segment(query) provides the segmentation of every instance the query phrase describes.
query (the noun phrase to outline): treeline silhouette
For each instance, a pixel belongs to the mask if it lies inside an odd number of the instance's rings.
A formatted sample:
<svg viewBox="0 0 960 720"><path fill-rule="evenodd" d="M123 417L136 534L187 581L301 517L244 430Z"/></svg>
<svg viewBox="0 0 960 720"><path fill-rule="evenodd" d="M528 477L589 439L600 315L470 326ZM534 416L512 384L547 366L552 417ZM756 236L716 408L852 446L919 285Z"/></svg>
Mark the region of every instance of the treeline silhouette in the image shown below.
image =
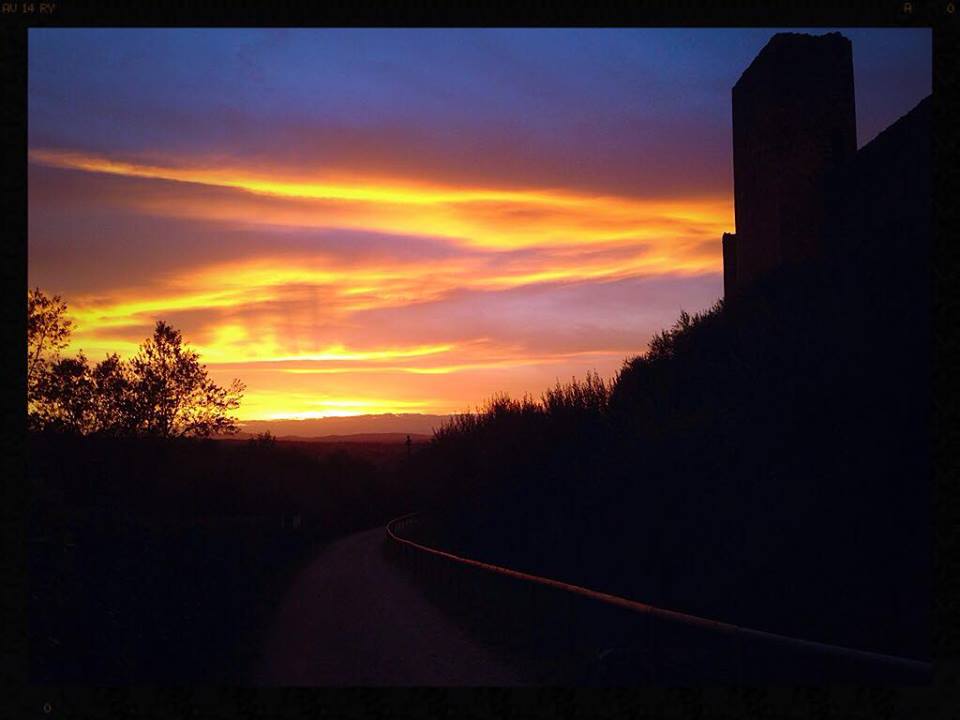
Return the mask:
<svg viewBox="0 0 960 720"><path fill-rule="evenodd" d="M28 480L33 494L28 523L29 631L32 681L59 683L247 682L271 614L296 572L318 547L346 534L374 526L411 509L400 490L397 469L408 453L402 444L385 447L279 442L266 432L248 440L210 439L236 431L242 382L221 388L210 380L196 353L186 347L180 332L161 321L129 361L112 354L92 367L82 352L73 357L62 357L74 327L64 300L35 289L28 295Z"/></svg>
<svg viewBox="0 0 960 720"><path fill-rule="evenodd" d="M196 352L186 347L180 332L163 321L157 321L153 334L142 343L137 354L128 360L122 360L115 352L92 367L81 349L75 357L61 357L60 352L68 346L74 322L67 314L67 306L60 296L49 297L39 288L28 291L27 354L27 392L28 426L29 430L88 435L183 437L204 437L238 432L237 420L231 413L238 409L245 386L236 378L229 387L221 387L210 379Z"/></svg>
<svg viewBox="0 0 960 720"><path fill-rule="evenodd" d="M438 432L430 447L414 459L418 501L431 525L424 531L436 542L477 557L704 616L800 637L920 658L930 657L929 610L931 594L930 341L926 247L901 245L881 254L869 243L853 243L833 256L778 270L748 290L695 316L683 312L675 325L654 337L647 352L626 362L611 384L593 376L551 389L539 399L496 396L479 412L458 417Z"/></svg>

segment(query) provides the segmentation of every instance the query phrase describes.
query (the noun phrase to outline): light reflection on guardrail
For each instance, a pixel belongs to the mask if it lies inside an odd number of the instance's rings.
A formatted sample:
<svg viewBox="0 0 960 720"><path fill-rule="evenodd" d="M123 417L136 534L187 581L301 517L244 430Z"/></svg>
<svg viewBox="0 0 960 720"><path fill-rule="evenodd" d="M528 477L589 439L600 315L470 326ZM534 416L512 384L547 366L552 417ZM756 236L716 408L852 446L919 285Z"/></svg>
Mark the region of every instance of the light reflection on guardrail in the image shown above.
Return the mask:
<svg viewBox="0 0 960 720"><path fill-rule="evenodd" d="M661 608L633 600L461 556L404 537L417 522L416 512L387 523L388 550L436 590L456 599L457 603L485 621L488 629L514 639L522 635L548 652L566 653L568 657L589 658L597 681L618 684L656 682L817 683L858 682L872 684L928 684L932 678L932 664L910 659L788 637Z"/></svg>

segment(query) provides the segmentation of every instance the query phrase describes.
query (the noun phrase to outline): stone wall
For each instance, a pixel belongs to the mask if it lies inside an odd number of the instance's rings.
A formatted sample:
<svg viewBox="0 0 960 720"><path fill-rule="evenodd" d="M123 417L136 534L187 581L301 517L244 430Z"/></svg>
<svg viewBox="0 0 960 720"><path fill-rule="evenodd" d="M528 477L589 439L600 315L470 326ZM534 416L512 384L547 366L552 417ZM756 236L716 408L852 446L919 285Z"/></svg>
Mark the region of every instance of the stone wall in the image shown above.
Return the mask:
<svg viewBox="0 0 960 720"><path fill-rule="evenodd" d="M827 183L829 221L825 230L825 243L833 255L859 254L863 260L881 253L891 256L896 263L911 257L918 261L928 256L932 249L932 99L929 95L913 109L890 126L859 151L853 161L831 173Z"/></svg>
<svg viewBox="0 0 960 720"><path fill-rule="evenodd" d="M826 219L825 177L849 160L856 154L856 128L851 41L836 32L818 36L793 33L774 34L732 89L736 237L736 284L746 284L773 268L820 254Z"/></svg>

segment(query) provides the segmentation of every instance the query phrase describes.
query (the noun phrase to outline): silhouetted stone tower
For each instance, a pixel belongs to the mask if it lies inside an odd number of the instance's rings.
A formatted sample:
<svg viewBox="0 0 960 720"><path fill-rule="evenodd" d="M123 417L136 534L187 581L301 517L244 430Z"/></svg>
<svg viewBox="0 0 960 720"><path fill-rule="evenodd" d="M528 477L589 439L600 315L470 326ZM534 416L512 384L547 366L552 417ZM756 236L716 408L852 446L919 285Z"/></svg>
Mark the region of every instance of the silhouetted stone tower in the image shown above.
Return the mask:
<svg viewBox="0 0 960 720"><path fill-rule="evenodd" d="M826 219L826 175L853 157L857 151L853 70L851 41L837 32L818 36L794 33L780 33L772 36L732 89L735 211L736 233L723 236L724 290L726 296L773 268L819 253Z"/></svg>

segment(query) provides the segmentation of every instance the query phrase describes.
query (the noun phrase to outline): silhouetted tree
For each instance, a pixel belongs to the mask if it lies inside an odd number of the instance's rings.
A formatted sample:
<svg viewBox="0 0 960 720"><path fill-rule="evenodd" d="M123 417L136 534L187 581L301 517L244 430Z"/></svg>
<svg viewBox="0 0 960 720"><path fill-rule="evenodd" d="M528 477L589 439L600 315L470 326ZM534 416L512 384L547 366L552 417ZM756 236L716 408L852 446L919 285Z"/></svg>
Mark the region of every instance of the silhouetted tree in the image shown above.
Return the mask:
<svg viewBox="0 0 960 720"><path fill-rule="evenodd" d="M274 448L276 445L276 437L269 431L256 434L253 438L250 438L247 442L249 447L264 448Z"/></svg>
<svg viewBox="0 0 960 720"><path fill-rule="evenodd" d="M129 379L132 396L131 409L136 429L145 434L166 437L192 436L205 437L214 434L230 434L238 431L237 419L230 414L238 408L245 386L236 378L228 388L221 387L210 379L196 352L184 347L181 333L162 321L158 321L153 335L145 340L138 353L129 363Z"/></svg>
<svg viewBox="0 0 960 720"><path fill-rule="evenodd" d="M238 379L225 389L210 379L196 352L184 348L181 333L162 321L158 322L153 335L145 340L136 356L127 363L113 353L92 368L81 350L75 358L61 358L58 353L68 344L73 322L66 316L67 305L59 296L49 297L38 288L28 292L27 383L29 428L83 434L181 436L204 437L214 434L229 434L238 431L237 420L231 413L238 408L245 387Z"/></svg>
<svg viewBox="0 0 960 720"><path fill-rule="evenodd" d="M37 404L40 400L41 388L51 367L59 358L59 352L68 345L73 323L66 315L66 303L58 296L49 297L39 287L28 291L27 346L27 369L28 421L31 427L39 427L42 410Z"/></svg>
<svg viewBox="0 0 960 720"><path fill-rule="evenodd" d="M94 431L102 434L117 435L127 435L136 433L136 419L133 385L128 367L115 352L96 365L90 373L93 398Z"/></svg>
<svg viewBox="0 0 960 720"><path fill-rule="evenodd" d="M127 367L115 353L91 368L85 355L81 350L75 358L60 358L48 365L38 377L31 398L31 427L69 433L88 434L130 435L136 433L135 396Z"/></svg>
<svg viewBox="0 0 960 720"><path fill-rule="evenodd" d="M74 358L61 358L50 364L38 376L33 406L33 421L40 427L65 432L83 434L90 432L93 426L94 396L90 370L85 355L81 352Z"/></svg>

